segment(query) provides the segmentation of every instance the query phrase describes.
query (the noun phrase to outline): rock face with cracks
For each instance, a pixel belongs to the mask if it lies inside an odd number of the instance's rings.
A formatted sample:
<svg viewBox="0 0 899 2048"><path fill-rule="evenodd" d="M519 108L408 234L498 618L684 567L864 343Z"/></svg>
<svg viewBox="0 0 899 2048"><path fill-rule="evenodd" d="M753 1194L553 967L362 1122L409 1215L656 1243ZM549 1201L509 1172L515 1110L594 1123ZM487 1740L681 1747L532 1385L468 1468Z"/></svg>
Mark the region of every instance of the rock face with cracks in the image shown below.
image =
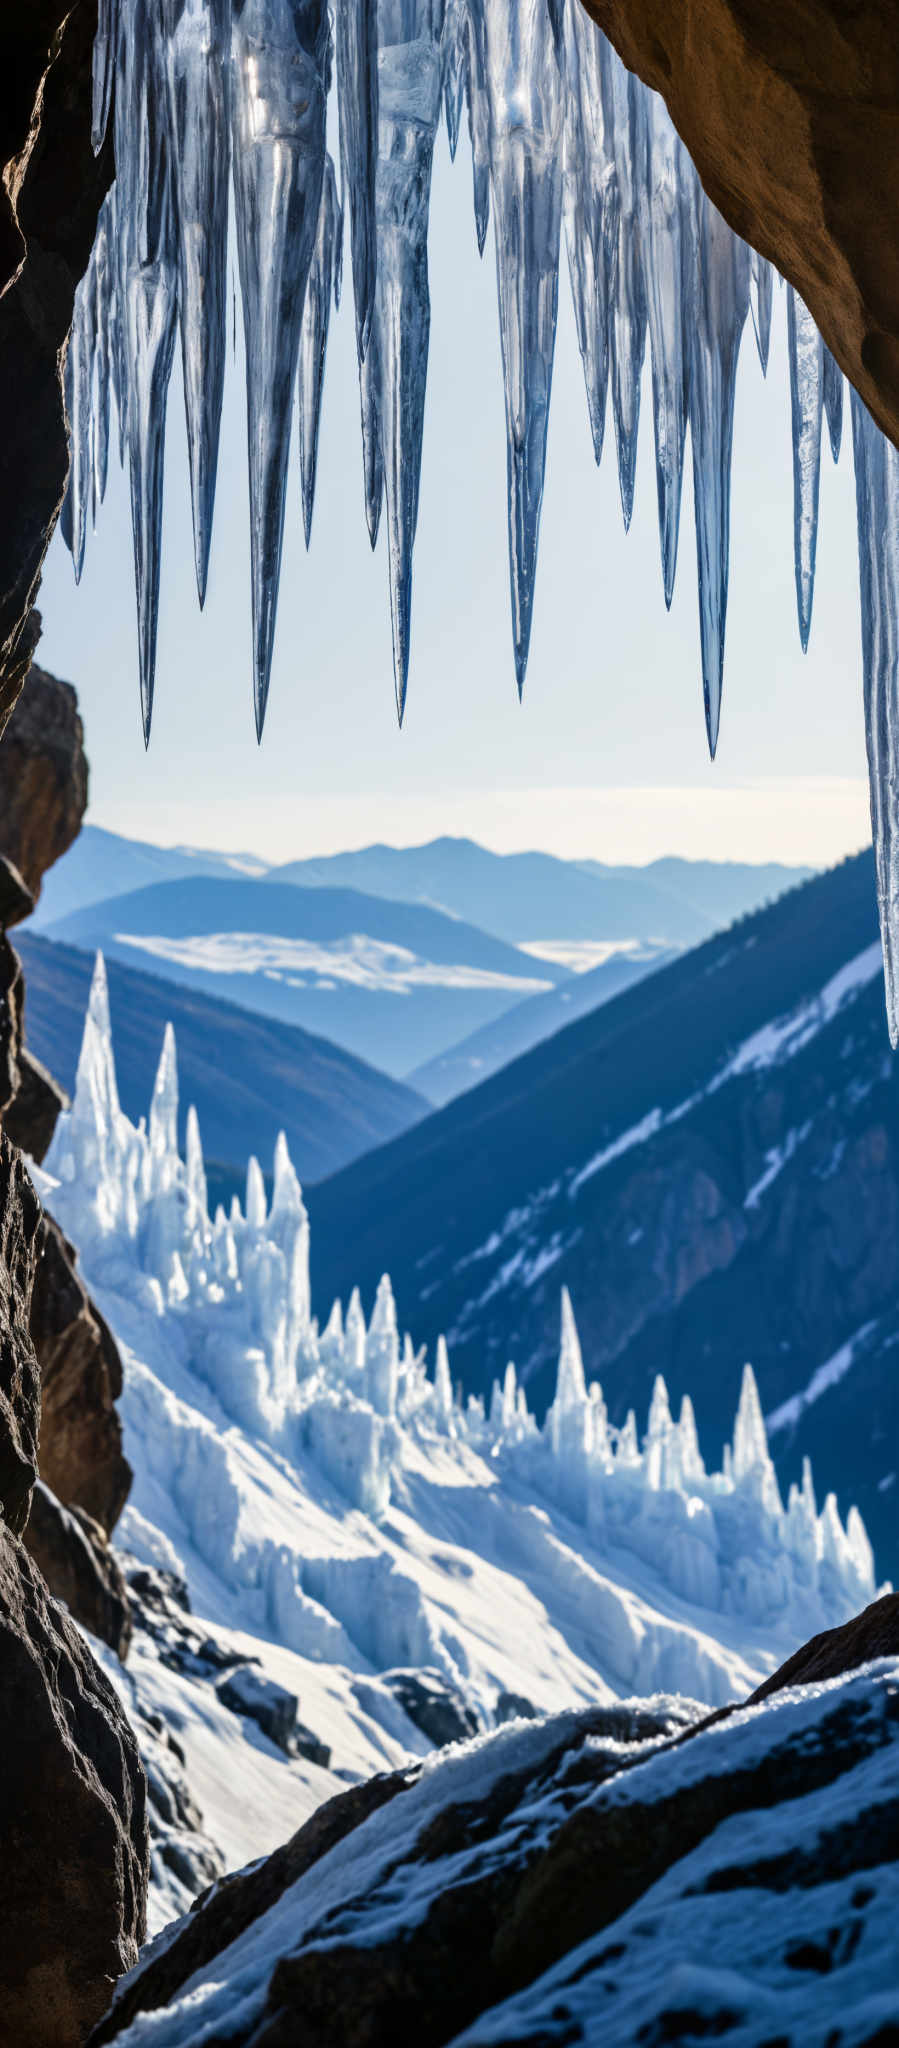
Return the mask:
<svg viewBox="0 0 899 2048"><path fill-rule="evenodd" d="M892 1659L814 1691L785 1690L763 1706L707 1717L681 1700L627 1703L518 1726L330 1802L281 1850L201 1899L170 1941L125 1983L92 2043L139 2041L153 2012L170 2048L186 2048L198 2008L203 2012L204 2042L280 2048L306 2037L320 2048L384 2048L401 2040L432 2048L451 2043L656 2043L697 2038L807 2040L808 1994L847 2017L853 2042L892 2039L875 2028L898 2016L893 1965L899 1673L895 1619L883 1630L876 1640L893 1646ZM852 1622L831 1654L831 1669L866 1641L872 1624ZM769 1904L775 1929L756 1958L753 1931ZM717 1918L736 1909L737 1931L715 1949Z"/></svg>
<svg viewBox="0 0 899 2048"><path fill-rule="evenodd" d="M626 65L662 95L709 194L734 229L772 261L804 298L832 351L885 433L899 442L899 236L895 231L895 192L899 175L899 40L891 0L779 0L680 0L587 0L588 10L613 43Z"/></svg>
<svg viewBox="0 0 899 2048"><path fill-rule="evenodd" d="M0 1746L4 1761L0 1782L0 1923L3 1929L0 1977L0 2040L18 2048L77 2048L106 2005L114 1980L135 1961L143 1935L148 1862L144 1777L135 1741L112 1690L71 1623L51 1599L32 1560L8 1528L0 1528Z"/></svg>

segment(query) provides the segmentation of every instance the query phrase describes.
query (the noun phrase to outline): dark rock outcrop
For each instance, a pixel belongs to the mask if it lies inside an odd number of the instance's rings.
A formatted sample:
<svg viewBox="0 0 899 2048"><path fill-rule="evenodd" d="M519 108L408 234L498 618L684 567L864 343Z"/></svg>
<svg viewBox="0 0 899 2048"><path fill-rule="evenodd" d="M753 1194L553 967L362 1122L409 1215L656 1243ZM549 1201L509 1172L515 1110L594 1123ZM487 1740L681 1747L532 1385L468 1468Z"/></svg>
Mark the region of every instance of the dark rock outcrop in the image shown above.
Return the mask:
<svg viewBox="0 0 899 2048"><path fill-rule="evenodd" d="M787 1687L821 1683L857 1669L867 1662L886 1657L899 1657L899 1594L889 1592L845 1624L819 1634L803 1646L751 1694L750 1704L762 1701Z"/></svg>
<svg viewBox="0 0 899 2048"><path fill-rule="evenodd" d="M37 1232L37 1260L29 1326L40 1367L42 1412L40 1444L40 1475L64 1505L81 1507L108 1532L112 1530L130 1490L131 1470L123 1454L121 1426L115 1403L122 1386L121 1363L115 1342L101 1314L89 1298L75 1267L75 1253L53 1219L44 1213Z"/></svg>
<svg viewBox="0 0 899 2048"><path fill-rule="evenodd" d="M297 1695L257 1671L249 1664L244 1663L233 1668L216 1688L220 1701L234 1713L252 1720L271 1742L288 1754L296 1725L299 1702Z"/></svg>
<svg viewBox="0 0 899 2048"><path fill-rule="evenodd" d="M501 1732L475 1751L458 1751L424 1773L377 1781L325 1806L281 1852L226 1881L196 1907L165 1949L137 1970L92 2039L96 2045L126 2036L133 2018L169 2007L165 2039L187 2048L201 1984L206 2048L289 2048L302 2039L322 2048L436 2048L460 2038L541 2046L592 2039L660 2045L709 2037L801 2043L808 2014L805 1986L828 1976L827 1997L858 2042L893 2038L874 2029L891 2015L877 1992L895 1990L891 1873L881 1900L877 1884L896 1851L899 1689L890 1673L846 1680L822 1697L791 1695L758 1715L700 1722L683 1707L613 1705ZM253 1926L257 1940L242 1943L239 2016L229 1998L230 1945ZM384 1798L393 1802L386 1827L373 1817ZM318 1859L331 1851L319 1894ZM864 1968L849 1969L863 1939ZM192 1999L175 2011L189 1981Z"/></svg>
<svg viewBox="0 0 899 2048"><path fill-rule="evenodd" d="M90 141L91 55L97 16L96 0L31 0L28 6L4 9L0 71L0 734L17 699L35 647L36 625L31 614L44 556L54 527L67 476L68 456L61 376L75 290L90 256L99 208L113 172L110 140L96 159Z"/></svg>
<svg viewBox="0 0 899 2048"><path fill-rule="evenodd" d="M33 900L37 901L44 873L73 844L82 824L88 797L88 765L83 746L83 728L74 687L33 664L0 746L0 846ZM27 902L19 911L0 913L4 927L27 915L33 904Z"/></svg>
<svg viewBox="0 0 899 2048"><path fill-rule="evenodd" d="M144 1779L135 1741L112 1689L63 1612L50 1600L35 1564L7 1528L0 1528L0 1753L4 1759L0 1780L0 1921L3 1931L0 1976L0 2039L16 2048L77 2048L105 2007L113 1981L135 1962L144 1931L148 1861Z"/></svg>
<svg viewBox="0 0 899 2048"><path fill-rule="evenodd" d="M21 1158L4 1134L0 1133L0 1505L0 1513L11 1530L19 1534L26 1523L37 1466L37 1445L40 1422L40 1377L29 1325L37 1241L41 1221L40 1208Z"/></svg>
<svg viewBox="0 0 899 2048"><path fill-rule="evenodd" d="M662 94L711 197L732 226L793 282L814 314L827 343L885 432L899 442L899 237L890 229L899 170L899 42L891 0L780 0L680 0L587 0L588 8L631 69Z"/></svg>
<svg viewBox="0 0 899 2048"><path fill-rule="evenodd" d="M111 1648L124 1660L131 1640L131 1615L125 1579L102 1527L79 1507L65 1508L41 1480L34 1487L24 1543L56 1599L63 1601L74 1619Z"/></svg>
<svg viewBox="0 0 899 2048"><path fill-rule="evenodd" d="M480 1732L480 1725L464 1699L447 1681L440 1670L418 1670L394 1669L381 1674L381 1683L386 1686L415 1727L438 1748L468 1739Z"/></svg>

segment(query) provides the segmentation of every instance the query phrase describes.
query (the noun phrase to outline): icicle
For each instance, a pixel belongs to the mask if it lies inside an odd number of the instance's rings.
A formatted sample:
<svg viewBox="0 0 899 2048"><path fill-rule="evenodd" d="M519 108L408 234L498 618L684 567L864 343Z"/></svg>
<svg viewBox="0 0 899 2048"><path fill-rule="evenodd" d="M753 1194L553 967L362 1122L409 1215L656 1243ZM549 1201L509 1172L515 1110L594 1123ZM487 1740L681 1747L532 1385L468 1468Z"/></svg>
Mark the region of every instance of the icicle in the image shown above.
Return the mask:
<svg viewBox="0 0 899 2048"><path fill-rule="evenodd" d="M638 97L638 124L644 160L639 178L639 206L644 293L651 347L658 511L665 603L670 608L675 580L690 372L690 337L694 320L698 187L693 168L659 95L648 90Z"/></svg>
<svg viewBox="0 0 899 2048"><path fill-rule="evenodd" d="M467 61L467 20L465 0L449 0L446 10L443 44L443 104L451 161L455 161L461 122L462 107L465 94Z"/></svg>
<svg viewBox="0 0 899 2048"><path fill-rule="evenodd" d="M740 342L748 308L749 284L749 251L735 236L703 192L699 201L699 253L696 320L693 332L690 401L704 706L710 754L714 759L718 738L722 687L729 562L730 488L735 384Z"/></svg>
<svg viewBox="0 0 899 2048"><path fill-rule="evenodd" d="M377 0L342 0L336 11L336 45L342 179L349 216L357 347L360 362L366 353L373 311L376 274L375 191L378 130Z"/></svg>
<svg viewBox="0 0 899 2048"><path fill-rule="evenodd" d="M329 55L329 30L325 0L234 0L231 90L236 223L245 334L250 495L254 702L257 738L261 739L269 688L283 536L291 403L299 348L304 296L318 221L325 152L325 104ZM337 10L340 20L351 11L349 4Z"/></svg>
<svg viewBox="0 0 899 2048"><path fill-rule="evenodd" d="M472 12L483 47L489 123L490 179L493 208L506 421L509 546L514 656L519 695L523 689L530 637L556 327L562 187L561 149L564 102L563 86L547 0L472 0Z"/></svg>
<svg viewBox="0 0 899 2048"><path fill-rule="evenodd" d="M94 154L99 154L106 134L115 72L119 6L117 0L98 0L98 17L93 49L92 92L92 122L91 137Z"/></svg>
<svg viewBox="0 0 899 2048"><path fill-rule="evenodd" d="M851 392L851 402L856 489L866 735L877 890L884 958L887 1016L891 1045L899 1044L899 841L896 794L899 777L899 454L878 430L856 392Z"/></svg>
<svg viewBox="0 0 899 2048"><path fill-rule="evenodd" d="M474 214L479 255L483 256L489 220L490 186L490 110L487 88L487 71L485 11L483 6L472 7L469 0L463 0L465 19L463 54L469 133L472 156Z"/></svg>
<svg viewBox="0 0 899 2048"><path fill-rule="evenodd" d="M398 716L402 724L408 675L413 546L417 521L430 319L427 249L431 170L441 91L440 44L443 26L443 0L380 0L378 16L379 146L376 185L377 268L372 373L387 506L389 575L395 688Z"/></svg>
<svg viewBox="0 0 899 2048"><path fill-rule="evenodd" d="M342 232L342 220L332 159L328 154L325 162L316 238L307 284L301 333L299 363L299 413L302 502L305 542L309 547L315 488L322 389L332 292L335 286Z"/></svg>
<svg viewBox="0 0 899 2048"><path fill-rule="evenodd" d="M84 557L92 470L91 447L91 392L93 365L93 291L91 274L89 270L77 290L72 328L66 357L65 396L70 433L70 469L63 515L63 533L71 552L76 583L80 582Z"/></svg>
<svg viewBox="0 0 899 2048"><path fill-rule="evenodd" d="M602 35L579 0L566 0L564 22L568 90L565 116L563 204L575 324L583 368L595 461L600 462L603 444L608 373L609 298L617 264L619 216L619 195L613 155L606 69L602 57Z"/></svg>
<svg viewBox="0 0 899 2048"><path fill-rule="evenodd" d="M148 0L131 0L123 11L116 76L115 115L121 340L124 360L125 427L129 457L139 641L140 690L144 741L149 744L155 678L166 409L174 346L177 305L177 281L171 177L165 130L165 86L161 40Z"/></svg>
<svg viewBox="0 0 899 2048"><path fill-rule="evenodd" d="M230 148L227 93L231 0L162 0L166 37L169 134L173 166L177 228L183 376L190 471L196 580L200 606L205 600L214 503L225 366L229 155Z"/></svg>
<svg viewBox="0 0 899 2048"><path fill-rule="evenodd" d="M800 637L803 651L807 651L813 601L818 515L822 418L824 394L824 346L814 321L792 286L787 287L788 343L791 397L794 500L794 562Z"/></svg>
<svg viewBox="0 0 899 2048"><path fill-rule="evenodd" d="M755 338L763 375L766 377L769 357L773 296L774 273L769 262L753 249L750 256L750 301Z"/></svg>
<svg viewBox="0 0 899 2048"><path fill-rule="evenodd" d="M113 195L108 194L101 210L91 263L94 308L95 362L96 385L92 427L92 523L95 528L98 509L105 495L108 473L110 378L110 337L112 282L112 239L114 232Z"/></svg>
<svg viewBox="0 0 899 2048"><path fill-rule="evenodd" d="M372 550L376 545L380 520L384 478L378 419L378 371L376 342L370 340L366 355L359 367L364 494L366 521Z"/></svg>
<svg viewBox="0 0 899 2048"><path fill-rule="evenodd" d="M612 407L616 438L620 493L625 530L629 530L633 509L642 369L645 348L646 312L639 244L637 174L638 84L626 70L610 44L603 45L613 113L612 127L620 208L618 254L613 291L610 335L612 370Z"/></svg>
<svg viewBox="0 0 899 2048"><path fill-rule="evenodd" d="M843 410L843 374L829 349L822 343L824 362L824 405L833 462L838 462L842 436Z"/></svg>

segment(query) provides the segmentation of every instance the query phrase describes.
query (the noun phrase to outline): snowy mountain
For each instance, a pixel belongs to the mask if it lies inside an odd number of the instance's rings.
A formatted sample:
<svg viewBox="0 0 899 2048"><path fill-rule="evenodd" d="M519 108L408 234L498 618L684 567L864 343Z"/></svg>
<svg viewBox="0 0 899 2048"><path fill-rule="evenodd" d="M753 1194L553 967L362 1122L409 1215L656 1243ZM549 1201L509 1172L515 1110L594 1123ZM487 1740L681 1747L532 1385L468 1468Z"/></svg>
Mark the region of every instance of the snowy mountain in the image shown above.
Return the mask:
<svg viewBox="0 0 899 2048"><path fill-rule="evenodd" d="M808 877L810 870L773 863L706 862L667 857L642 867L605 865L594 861L563 860L542 852L499 855L470 840L444 837L412 849L377 845L324 858L293 861L270 871L270 879L311 886L348 887L373 895L436 906L510 942L636 942L689 946Z"/></svg>
<svg viewBox="0 0 899 2048"><path fill-rule="evenodd" d="M426 906L393 902L346 889L308 889L267 880L195 876L159 883L84 908L46 926L46 936L91 951L100 945L112 958L319 1033L398 1078L529 994L542 993L566 979L566 966L532 957L472 926Z"/></svg>
<svg viewBox="0 0 899 2048"><path fill-rule="evenodd" d="M31 921L32 929L42 929L58 919L89 905L157 882L202 874L262 877L269 865L255 854L229 854L187 847L165 847L134 840L89 823L83 825L73 845L43 878L40 900Z"/></svg>
<svg viewBox="0 0 899 2048"><path fill-rule="evenodd" d="M438 1343L432 1368L399 1329L390 1281L382 1277L367 1321L357 1292L320 1327L310 1312L308 1219L284 1139L277 1142L270 1207L257 1161L248 1164L246 1202L210 1219L197 1116L188 1113L185 1159L179 1155L175 1037L167 1031L147 1122L136 1127L119 1108L103 962L94 974L73 1108L61 1117L43 1170L33 1169L43 1200L79 1245L84 1274L122 1349L124 1442L136 1479L116 1540L162 1588L189 1587L191 1623L157 1595L157 1622L140 1630L122 1692L174 1729L211 1843L232 1865L271 1846L340 1784L427 1749L413 1677L473 1728L487 1729L509 1715L668 1689L718 1704L742 1695L809 1633L851 1615L874 1591L873 1556L856 1509L842 1522L832 1495L818 1511L810 1469L782 1503L751 1370L732 1386L737 1420L720 1472L705 1470L689 1399L674 1419L662 1379L656 1380L644 1435L631 1415L615 1429L597 1383L588 1386L571 1302L564 1293L555 1396L541 1429L510 1364L486 1406L454 1391L448 1347ZM278 1744L260 1733L260 1692L277 1685L303 1711L303 1739ZM157 1924L180 1903L170 1867L154 1864Z"/></svg>
<svg viewBox="0 0 899 2048"><path fill-rule="evenodd" d="M280 1128L287 1132L292 1154L306 1178L327 1174L426 1114L427 1104L410 1089L334 1045L303 1030L111 961L108 976L122 1105L135 1121L144 1109L152 1088L164 1026L170 1019L177 1030L184 1087L201 1119L209 1158L216 1163L216 1187L243 1185L245 1159L251 1150L270 1155ZM74 1083L93 964L91 955L43 938L29 927L19 929L16 942L27 976L26 1023L29 1046L71 1093Z"/></svg>
<svg viewBox="0 0 899 2048"><path fill-rule="evenodd" d="M782 1478L798 1478L804 1449L814 1446L818 1475L858 1499L885 1569L899 1566L894 1508L899 1430L894 1344L899 1273L899 1145L895 1069L884 1027L882 975L868 854L805 885L576 1022L408 1133L312 1191L313 1292L325 1305L341 1283L343 1245L352 1241L357 1279L368 1294L386 1268L420 1337L432 1344L444 1329L465 1388L485 1394L511 1351L539 1414L552 1396L559 1286L570 1287L588 1356L601 1376L612 1419L620 1425L631 1405L644 1412L659 1369L677 1398L690 1391L704 1436L720 1456L741 1364L752 1358L765 1412L778 1418L772 1442Z"/></svg>
<svg viewBox="0 0 899 2048"><path fill-rule="evenodd" d="M646 946L618 951L594 968L575 974L558 989L527 998L447 1051L413 1071L408 1079L437 1108L479 1083L580 1016L584 1016L666 963L673 956L669 950Z"/></svg>

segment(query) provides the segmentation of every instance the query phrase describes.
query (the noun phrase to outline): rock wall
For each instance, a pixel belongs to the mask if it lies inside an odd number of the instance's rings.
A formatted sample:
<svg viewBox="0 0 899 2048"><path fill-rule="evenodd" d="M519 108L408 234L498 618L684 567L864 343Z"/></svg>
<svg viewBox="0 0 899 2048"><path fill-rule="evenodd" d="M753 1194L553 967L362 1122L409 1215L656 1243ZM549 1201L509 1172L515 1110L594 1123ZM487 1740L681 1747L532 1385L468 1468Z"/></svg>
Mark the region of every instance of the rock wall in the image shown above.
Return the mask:
<svg viewBox="0 0 899 2048"><path fill-rule="evenodd" d="M112 177L112 150L108 144L95 160L90 143L91 54L97 14L96 0L29 0L29 5L5 8L0 33L0 602L0 733L12 709L30 663L36 636L31 614L43 560L64 492L68 461L61 374L75 291L90 254L100 204Z"/></svg>
<svg viewBox="0 0 899 2048"><path fill-rule="evenodd" d="M628 67L662 95L710 196L735 230L768 257L801 292L834 354L885 432L899 442L899 235L896 231L895 193L899 179L899 45L895 7L887 0L778 0L678 0L586 0L588 10L610 38Z"/></svg>

